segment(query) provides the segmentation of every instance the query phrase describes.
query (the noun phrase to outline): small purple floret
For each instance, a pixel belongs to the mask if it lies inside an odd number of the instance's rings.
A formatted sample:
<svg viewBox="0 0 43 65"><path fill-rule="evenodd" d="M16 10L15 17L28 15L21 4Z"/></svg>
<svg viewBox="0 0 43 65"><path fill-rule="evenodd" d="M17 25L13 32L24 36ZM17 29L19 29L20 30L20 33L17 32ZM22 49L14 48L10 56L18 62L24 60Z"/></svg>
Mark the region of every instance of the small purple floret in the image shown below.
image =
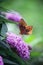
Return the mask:
<svg viewBox="0 0 43 65"><path fill-rule="evenodd" d="M0 65L4 65L2 57L0 55Z"/></svg>
<svg viewBox="0 0 43 65"><path fill-rule="evenodd" d="M15 12L2 12L2 14L4 14L6 19L8 19L15 22L21 22L19 21L23 18L22 17L19 13L14 11Z"/></svg>

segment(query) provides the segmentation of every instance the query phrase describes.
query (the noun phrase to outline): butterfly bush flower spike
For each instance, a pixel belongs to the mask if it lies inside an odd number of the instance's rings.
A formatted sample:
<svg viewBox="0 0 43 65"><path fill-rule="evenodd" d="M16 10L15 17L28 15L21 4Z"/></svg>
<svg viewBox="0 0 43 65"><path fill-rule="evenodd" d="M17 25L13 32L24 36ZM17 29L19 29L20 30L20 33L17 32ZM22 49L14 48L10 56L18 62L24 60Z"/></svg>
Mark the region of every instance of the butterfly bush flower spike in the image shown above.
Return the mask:
<svg viewBox="0 0 43 65"><path fill-rule="evenodd" d="M4 65L2 57L0 55L0 65Z"/></svg>
<svg viewBox="0 0 43 65"><path fill-rule="evenodd" d="M6 19L13 20L11 21L19 22L22 18L22 17L19 13L14 11L9 11L11 12L2 12L2 16L4 14Z"/></svg>
<svg viewBox="0 0 43 65"><path fill-rule="evenodd" d="M6 41L8 42L11 47L16 48L16 52L17 51L19 56L24 59L29 59L30 57L30 53L31 47L26 44L22 39L21 37L13 33L7 33Z"/></svg>

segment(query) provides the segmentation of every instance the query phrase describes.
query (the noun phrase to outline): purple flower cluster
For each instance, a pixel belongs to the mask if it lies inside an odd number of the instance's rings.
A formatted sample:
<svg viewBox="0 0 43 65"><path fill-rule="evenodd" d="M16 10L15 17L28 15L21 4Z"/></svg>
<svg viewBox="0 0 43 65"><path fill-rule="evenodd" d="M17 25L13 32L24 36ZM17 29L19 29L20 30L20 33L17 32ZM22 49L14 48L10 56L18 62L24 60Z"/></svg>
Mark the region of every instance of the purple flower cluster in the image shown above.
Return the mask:
<svg viewBox="0 0 43 65"><path fill-rule="evenodd" d="M25 59L29 59L30 55L31 47L26 44L22 39L21 37L13 33L7 33L6 41L10 44L11 47L16 48L16 50L21 58Z"/></svg>
<svg viewBox="0 0 43 65"><path fill-rule="evenodd" d="M2 12L2 16L4 14L6 19L7 19L18 22L21 21L19 20L23 18L21 16L18 12L12 11L8 12Z"/></svg>
<svg viewBox="0 0 43 65"><path fill-rule="evenodd" d="M0 55L0 65L4 65L2 57Z"/></svg>

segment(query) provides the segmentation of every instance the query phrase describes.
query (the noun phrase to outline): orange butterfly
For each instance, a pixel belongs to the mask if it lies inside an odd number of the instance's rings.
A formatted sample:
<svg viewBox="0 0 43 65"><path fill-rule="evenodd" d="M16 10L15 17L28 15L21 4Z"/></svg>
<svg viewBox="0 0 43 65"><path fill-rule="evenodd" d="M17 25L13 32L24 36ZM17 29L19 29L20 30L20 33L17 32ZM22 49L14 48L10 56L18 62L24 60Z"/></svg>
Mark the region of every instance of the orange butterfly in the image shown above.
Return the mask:
<svg viewBox="0 0 43 65"><path fill-rule="evenodd" d="M32 31L33 27L32 26L28 26L24 20L22 18L19 23L20 33L20 34L24 34L29 35L27 34L32 34Z"/></svg>

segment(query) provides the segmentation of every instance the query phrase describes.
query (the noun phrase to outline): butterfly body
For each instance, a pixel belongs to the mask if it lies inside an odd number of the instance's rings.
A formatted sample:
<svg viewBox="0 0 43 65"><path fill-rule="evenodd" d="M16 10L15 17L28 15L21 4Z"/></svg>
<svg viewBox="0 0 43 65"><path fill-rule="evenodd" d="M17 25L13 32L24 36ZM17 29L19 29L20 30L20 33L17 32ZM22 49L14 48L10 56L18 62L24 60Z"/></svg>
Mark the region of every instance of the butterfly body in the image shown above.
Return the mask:
<svg viewBox="0 0 43 65"><path fill-rule="evenodd" d="M28 26L24 20L22 18L19 23L20 33L20 34L24 34L29 35L27 34L32 34L32 26Z"/></svg>

